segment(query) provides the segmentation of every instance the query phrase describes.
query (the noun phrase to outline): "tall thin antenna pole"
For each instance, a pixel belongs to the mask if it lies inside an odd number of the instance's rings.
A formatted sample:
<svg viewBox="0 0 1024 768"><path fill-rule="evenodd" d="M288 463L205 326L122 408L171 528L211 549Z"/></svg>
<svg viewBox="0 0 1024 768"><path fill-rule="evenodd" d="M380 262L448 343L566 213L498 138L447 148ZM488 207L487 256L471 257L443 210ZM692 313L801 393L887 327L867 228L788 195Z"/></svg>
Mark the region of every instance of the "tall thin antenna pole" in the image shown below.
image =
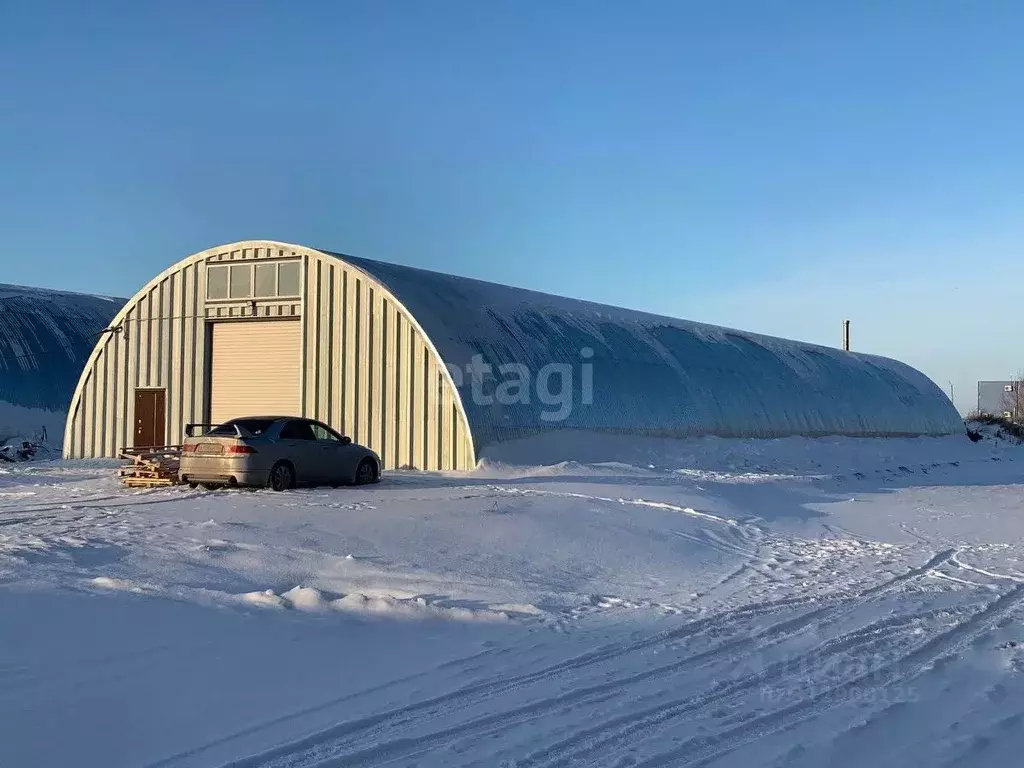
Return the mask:
<svg viewBox="0 0 1024 768"><path fill-rule="evenodd" d="M850 351L850 320L843 320L843 349L846 351Z"/></svg>

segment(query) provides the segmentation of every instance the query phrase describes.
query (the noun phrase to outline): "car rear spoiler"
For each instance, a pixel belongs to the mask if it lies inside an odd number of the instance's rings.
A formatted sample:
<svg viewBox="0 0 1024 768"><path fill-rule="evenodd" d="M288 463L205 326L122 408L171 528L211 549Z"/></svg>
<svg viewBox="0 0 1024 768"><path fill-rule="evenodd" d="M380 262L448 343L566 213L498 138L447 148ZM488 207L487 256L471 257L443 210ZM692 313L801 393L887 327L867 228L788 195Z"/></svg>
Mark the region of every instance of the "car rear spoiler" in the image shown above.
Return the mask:
<svg viewBox="0 0 1024 768"><path fill-rule="evenodd" d="M184 433L186 437L192 437L196 436L194 430L200 427L205 428L202 434L203 434L210 429L220 426L220 424L196 423L185 424Z"/></svg>
<svg viewBox="0 0 1024 768"><path fill-rule="evenodd" d="M213 424L198 423L194 424L185 424L185 437L201 436L209 431L209 429L225 426L225 423ZM236 424L230 424L235 431L235 437L253 437L252 433ZM194 435L194 429L198 427L207 428L199 435Z"/></svg>

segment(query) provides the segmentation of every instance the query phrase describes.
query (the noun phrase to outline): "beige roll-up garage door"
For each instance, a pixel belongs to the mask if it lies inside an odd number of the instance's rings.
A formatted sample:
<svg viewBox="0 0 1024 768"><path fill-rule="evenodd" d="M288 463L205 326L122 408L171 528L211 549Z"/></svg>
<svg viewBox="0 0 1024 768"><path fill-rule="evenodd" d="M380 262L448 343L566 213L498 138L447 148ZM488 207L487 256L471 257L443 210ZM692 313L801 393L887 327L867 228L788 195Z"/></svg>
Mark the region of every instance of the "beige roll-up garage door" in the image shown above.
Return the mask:
<svg viewBox="0 0 1024 768"><path fill-rule="evenodd" d="M299 415L300 407L301 325L297 320L281 321L243 321L214 323L212 330L211 369L211 421L216 424L233 418L252 415Z"/></svg>

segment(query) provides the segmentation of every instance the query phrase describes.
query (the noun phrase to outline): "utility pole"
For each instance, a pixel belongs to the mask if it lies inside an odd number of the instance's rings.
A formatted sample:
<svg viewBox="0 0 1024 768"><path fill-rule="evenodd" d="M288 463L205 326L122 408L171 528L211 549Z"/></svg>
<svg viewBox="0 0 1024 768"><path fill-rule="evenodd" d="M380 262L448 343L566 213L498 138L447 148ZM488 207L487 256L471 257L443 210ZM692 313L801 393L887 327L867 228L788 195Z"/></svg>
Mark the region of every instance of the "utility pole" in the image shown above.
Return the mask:
<svg viewBox="0 0 1024 768"><path fill-rule="evenodd" d="M850 351L850 320L843 320L843 349L846 351Z"/></svg>

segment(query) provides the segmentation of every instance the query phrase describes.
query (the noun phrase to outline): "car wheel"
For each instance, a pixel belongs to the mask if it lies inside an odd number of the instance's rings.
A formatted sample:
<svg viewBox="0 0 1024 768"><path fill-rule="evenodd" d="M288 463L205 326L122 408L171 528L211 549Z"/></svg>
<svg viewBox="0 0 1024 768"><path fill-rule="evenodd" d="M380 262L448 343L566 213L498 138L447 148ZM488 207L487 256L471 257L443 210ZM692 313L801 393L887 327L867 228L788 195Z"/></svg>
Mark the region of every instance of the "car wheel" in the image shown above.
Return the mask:
<svg viewBox="0 0 1024 768"><path fill-rule="evenodd" d="M356 472L355 482L360 485L374 483L377 479L377 468L375 462L371 459L364 459L359 465Z"/></svg>
<svg viewBox="0 0 1024 768"><path fill-rule="evenodd" d="M199 487L199 483L193 482L189 482L188 485L190 489L196 489Z"/></svg>
<svg viewBox="0 0 1024 768"><path fill-rule="evenodd" d="M270 472L268 485L273 490L279 492L287 490L294 486L295 477L293 468L288 462L279 462L272 467Z"/></svg>
<svg viewBox="0 0 1024 768"><path fill-rule="evenodd" d="M201 483L202 487L207 490L212 491L219 490L222 486L221 484L213 483Z"/></svg>

